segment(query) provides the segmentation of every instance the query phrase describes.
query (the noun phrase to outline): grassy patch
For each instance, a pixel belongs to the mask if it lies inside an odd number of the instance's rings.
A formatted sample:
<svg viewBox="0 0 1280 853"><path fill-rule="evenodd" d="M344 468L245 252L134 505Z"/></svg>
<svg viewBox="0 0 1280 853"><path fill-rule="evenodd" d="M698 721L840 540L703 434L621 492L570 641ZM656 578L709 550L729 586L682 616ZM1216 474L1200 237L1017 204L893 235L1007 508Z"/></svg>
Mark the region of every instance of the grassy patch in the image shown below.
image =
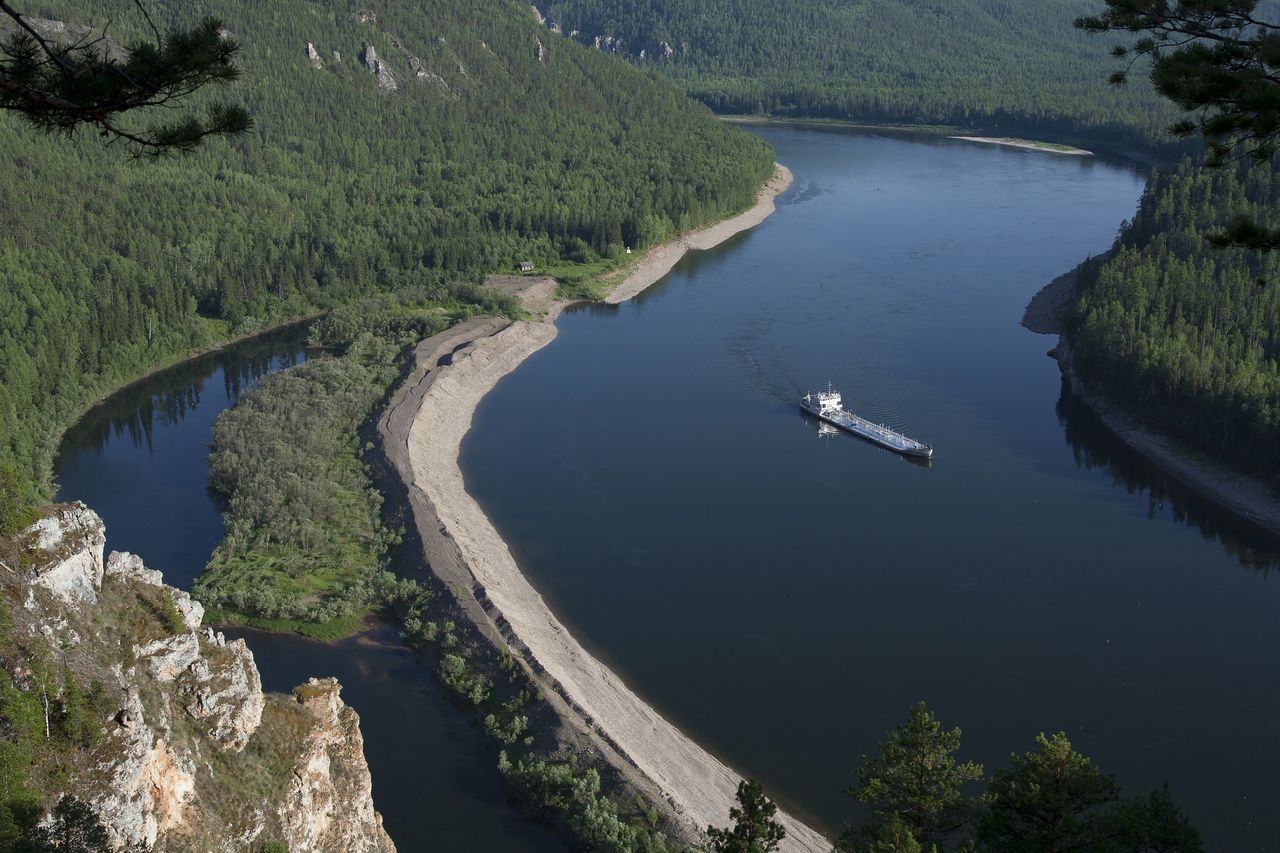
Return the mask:
<svg viewBox="0 0 1280 853"><path fill-rule="evenodd" d="M206 332L205 337L212 342L216 342L229 340L232 336L233 330L231 324L226 320L207 317L199 317L199 321L204 327Z"/></svg>
<svg viewBox="0 0 1280 853"><path fill-rule="evenodd" d="M288 790L296 763L307 747L307 738L314 726L314 717L291 697L267 693L260 725L241 753L214 748L201 749L201 754L209 764L199 772L198 790L201 803L200 815L217 816L232 825L249 826L255 822L255 813L265 805L278 802L282 792ZM188 850L213 849L225 840L226 823L214 824L207 822L187 827ZM189 737L195 738L192 721L182 720L182 726L190 731Z"/></svg>
<svg viewBox="0 0 1280 853"><path fill-rule="evenodd" d="M91 616L95 631L102 636L119 636L121 664L128 666L134 645L141 645L182 632L185 628L181 614L177 608L171 591L167 588L138 583L121 584L109 578L105 582L97 606L92 609Z"/></svg>
<svg viewBox="0 0 1280 853"><path fill-rule="evenodd" d="M538 272L556 279L558 283L556 297L563 300L601 301L608 294L611 283L609 279L611 273L626 265L626 261L606 258L586 263L578 263L567 261L562 261L545 266ZM629 259L636 256L623 256Z"/></svg>
<svg viewBox="0 0 1280 853"><path fill-rule="evenodd" d="M375 608L367 607L348 615L317 622L303 619L275 619L225 609L211 609L204 620L211 624L230 624L243 625L263 630L284 633L294 633L323 642L331 642L351 636L365 629L369 620L375 612Z"/></svg>

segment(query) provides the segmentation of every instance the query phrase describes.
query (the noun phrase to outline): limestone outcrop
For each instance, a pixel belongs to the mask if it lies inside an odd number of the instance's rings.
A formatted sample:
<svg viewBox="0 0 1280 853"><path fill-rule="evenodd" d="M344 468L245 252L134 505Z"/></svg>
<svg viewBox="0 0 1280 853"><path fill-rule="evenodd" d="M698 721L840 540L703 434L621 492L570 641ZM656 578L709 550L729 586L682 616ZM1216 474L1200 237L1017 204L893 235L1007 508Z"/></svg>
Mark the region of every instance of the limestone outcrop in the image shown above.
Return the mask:
<svg viewBox="0 0 1280 853"><path fill-rule="evenodd" d="M0 573L8 600L24 602L12 611L14 636L43 649L42 667L73 674L77 682L98 684L112 711L101 718L103 732L90 746L77 750L63 790L42 792L48 807L66 792L86 802L99 816L116 849L249 850L280 842L293 851L394 851L374 805L357 714L341 701L338 682L313 680L290 697L264 694L253 654L243 639L232 640L203 625L204 608L183 591L165 585L161 573L146 567L137 555L116 552L103 559L106 537L101 519L81 503L59 506L18 537L21 569ZM15 687L35 690L29 665L7 660Z"/></svg>
<svg viewBox="0 0 1280 853"><path fill-rule="evenodd" d="M34 539L30 549L30 564L34 572L34 586L41 587L68 605L95 604L104 573L103 553L105 546L105 535L100 518L82 504L73 504L61 513L40 519L28 532ZM28 610L34 605L35 598L28 597Z"/></svg>
<svg viewBox="0 0 1280 853"><path fill-rule="evenodd" d="M295 766L287 797L279 813L289 850L326 850L376 853L394 849L382 830L381 817L372 807L371 780L368 773L354 774L340 770L363 762L363 742L357 713L342 702L337 679L313 679L294 690L294 699L314 721L304 752Z"/></svg>
<svg viewBox="0 0 1280 853"><path fill-rule="evenodd" d="M395 91L398 87L398 82L387 66L385 62L378 57L375 47L367 43L362 46L361 61L369 71L375 75L380 88L386 91Z"/></svg>

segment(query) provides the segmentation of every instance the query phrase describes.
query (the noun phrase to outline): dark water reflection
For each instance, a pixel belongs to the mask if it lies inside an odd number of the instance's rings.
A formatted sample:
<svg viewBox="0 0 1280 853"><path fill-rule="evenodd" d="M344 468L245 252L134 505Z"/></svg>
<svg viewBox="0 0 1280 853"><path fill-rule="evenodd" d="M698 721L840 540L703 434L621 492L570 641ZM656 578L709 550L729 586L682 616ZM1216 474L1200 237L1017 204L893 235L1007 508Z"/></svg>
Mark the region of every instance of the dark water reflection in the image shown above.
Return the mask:
<svg viewBox="0 0 1280 853"><path fill-rule="evenodd" d="M208 454L215 418L268 374L305 361L305 327L262 337L163 371L112 396L89 412L65 437L56 465L60 500L83 500L105 519L108 549L138 552L150 567L162 570L170 583L189 589L224 533L219 507L208 488ZM228 632L247 636L267 689L286 692L310 677L337 676L343 685L343 697L361 716L367 757L372 771L375 804L399 850L513 851L531 853L564 849L561 844L519 815L500 788L495 752L468 714L453 707L419 657L398 644L392 631L381 630L333 645L259 632ZM404 549L392 555L397 571L422 571L421 565L404 563Z"/></svg>
<svg viewBox="0 0 1280 853"><path fill-rule="evenodd" d="M59 500L82 499L103 517L115 549L136 551L164 572L170 583L189 589L224 533L219 507L208 491L208 451L216 418L268 374L305 361L306 327L296 326L188 361L123 389L95 406L65 435L55 465Z"/></svg>
<svg viewBox="0 0 1280 853"><path fill-rule="evenodd" d="M245 637L260 664L266 690L286 692L316 675L336 676L343 686L343 698L360 713L366 756L372 771L375 803L384 818L384 825L400 851L563 851L562 845L530 822L508 803L500 786L496 751L478 732L469 712L455 707L439 688L422 657L407 650L392 631L383 629L331 645L313 642L300 637L241 630L229 631L229 635Z"/></svg>
<svg viewBox="0 0 1280 853"><path fill-rule="evenodd" d="M305 328L297 327L240 344L232 349L203 356L164 371L162 383L158 386L150 380L133 384L104 400L82 418L65 438L60 457L63 464L70 462L70 456L81 450L102 451L109 441L127 437L135 448L153 452L152 435L156 427L173 427L200 410L207 380L216 376L222 394L211 405L219 411L238 400L241 394L255 386L259 380L270 373L300 364L307 357L302 348L305 339Z"/></svg>
<svg viewBox="0 0 1280 853"><path fill-rule="evenodd" d="M1197 530L1207 542L1218 543L1226 553L1235 557L1243 567L1267 574L1280 563L1280 552L1275 535L1208 501L1177 480L1168 476L1142 455L1115 436L1095 414L1075 395L1064 380L1057 410L1067 443L1071 448L1077 465L1084 470L1104 472L1110 475L1114 484L1135 496L1146 497L1148 519L1153 521L1166 515L1175 522Z"/></svg>

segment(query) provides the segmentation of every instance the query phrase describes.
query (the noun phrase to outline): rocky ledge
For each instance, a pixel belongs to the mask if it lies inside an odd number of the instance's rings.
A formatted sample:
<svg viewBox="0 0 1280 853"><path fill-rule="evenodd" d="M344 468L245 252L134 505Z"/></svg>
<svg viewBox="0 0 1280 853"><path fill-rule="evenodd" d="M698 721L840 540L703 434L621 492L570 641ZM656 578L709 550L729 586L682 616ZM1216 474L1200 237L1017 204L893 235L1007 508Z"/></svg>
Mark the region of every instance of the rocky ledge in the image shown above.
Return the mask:
<svg viewBox="0 0 1280 853"><path fill-rule="evenodd" d="M0 582L11 617L12 649L4 664L16 689L36 689L29 650L39 648L42 662L79 683L101 685L111 710L102 717L103 734L64 768L62 790L40 791L49 807L67 792L88 804L101 820L116 849L211 850L257 850L273 844L295 851L394 851L373 804L358 715L341 701L337 680L312 679L289 696L264 694L252 653L243 640L230 640L202 624L204 608L186 593L171 586L133 554L113 553L104 560L105 532L101 518L81 503L57 506L13 543L19 566L3 565Z"/></svg>

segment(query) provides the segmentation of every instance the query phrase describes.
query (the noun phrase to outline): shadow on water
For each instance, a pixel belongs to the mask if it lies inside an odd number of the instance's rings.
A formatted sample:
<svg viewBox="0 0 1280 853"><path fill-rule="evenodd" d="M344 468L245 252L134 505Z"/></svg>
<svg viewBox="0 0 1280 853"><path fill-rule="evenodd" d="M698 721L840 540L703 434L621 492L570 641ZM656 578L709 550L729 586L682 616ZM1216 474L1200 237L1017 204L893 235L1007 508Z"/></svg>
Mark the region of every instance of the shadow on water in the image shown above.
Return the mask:
<svg viewBox="0 0 1280 853"><path fill-rule="evenodd" d="M1265 575L1280 565L1280 547L1275 536L1263 528L1214 504L1167 474L1116 436L1086 404L1075 395L1064 380L1056 411L1077 466L1085 470L1104 470L1110 473L1114 484L1124 488L1130 495L1146 495L1148 504L1147 517L1153 520L1167 513L1176 522L1199 531L1207 542L1217 542L1244 567L1260 571Z"/></svg>
<svg viewBox="0 0 1280 853"><path fill-rule="evenodd" d="M156 427L175 427L200 406L207 380L221 369L223 398L229 406L269 373L295 366L307 359L303 351L309 326L299 324L182 363L120 389L90 409L64 436L59 456L84 449L101 452L109 441L127 437L132 446L151 448Z"/></svg>

